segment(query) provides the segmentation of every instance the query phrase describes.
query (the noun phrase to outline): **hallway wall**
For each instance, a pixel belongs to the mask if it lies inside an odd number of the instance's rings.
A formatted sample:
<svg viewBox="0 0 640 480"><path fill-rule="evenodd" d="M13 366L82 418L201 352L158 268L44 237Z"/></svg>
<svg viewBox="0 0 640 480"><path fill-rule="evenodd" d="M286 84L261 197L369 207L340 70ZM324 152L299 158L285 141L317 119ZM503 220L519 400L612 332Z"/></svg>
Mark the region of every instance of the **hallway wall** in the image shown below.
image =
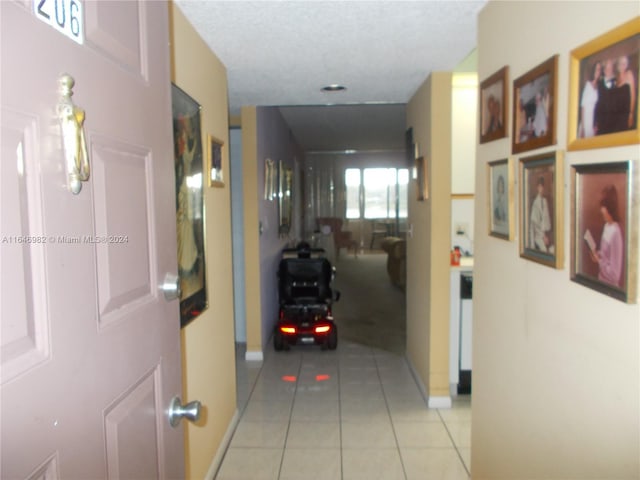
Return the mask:
<svg viewBox="0 0 640 480"><path fill-rule="evenodd" d="M487 236L486 193L486 162L510 156L510 137L478 146L476 176L473 372L472 469L473 479L640 478L640 305L627 304L570 281L570 165L639 158L638 145L567 152L564 169L564 262L559 270L519 258L518 238L511 242ZM481 81L507 64L509 68L509 120L512 112L512 81L555 54L559 54L557 93L557 145L517 155L514 160L544 151L566 150L570 51L638 15L638 2L489 2L479 15L479 77ZM520 188L516 185L516 211Z"/></svg>
<svg viewBox="0 0 640 480"><path fill-rule="evenodd" d="M205 408L203 418L197 425L186 422L186 478L205 478L212 461L224 439L236 410L234 319L233 309L231 235L228 139L228 114L226 69L198 35L175 4L170 3L172 81L200 103L202 131L204 138L209 134L224 141L222 152L222 168L226 175L224 188L203 187L205 218L205 256L207 264L206 272L209 308L182 330L183 382L183 401L200 400Z"/></svg>
<svg viewBox="0 0 640 480"><path fill-rule="evenodd" d="M407 265L407 356L425 388L430 406L450 406L449 385L449 268L451 209L451 135L452 74L448 72L436 72L429 76L409 102L407 110L407 128L413 128L414 141L417 145L417 156L424 156L428 182L428 198L424 201L417 201L416 181L410 182L409 195L409 221L413 226L413 236L409 236L407 244L407 256L410 260Z"/></svg>

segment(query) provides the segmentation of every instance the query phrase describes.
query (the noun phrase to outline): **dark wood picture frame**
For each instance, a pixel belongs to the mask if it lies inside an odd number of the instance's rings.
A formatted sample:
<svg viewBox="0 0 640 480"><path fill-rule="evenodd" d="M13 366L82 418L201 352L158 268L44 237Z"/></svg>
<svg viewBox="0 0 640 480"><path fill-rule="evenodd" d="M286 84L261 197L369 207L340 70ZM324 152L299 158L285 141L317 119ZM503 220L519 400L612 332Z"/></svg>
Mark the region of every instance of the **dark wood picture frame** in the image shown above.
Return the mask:
<svg viewBox="0 0 640 480"><path fill-rule="evenodd" d="M508 74L509 70L508 66L505 66L480 83L480 88L479 101L480 123L480 144L485 143L502 138L507 137L508 87Z"/></svg>
<svg viewBox="0 0 640 480"><path fill-rule="evenodd" d="M558 55L555 55L518 78L513 83L513 106L512 153L518 153L556 144L557 79L557 73Z"/></svg>

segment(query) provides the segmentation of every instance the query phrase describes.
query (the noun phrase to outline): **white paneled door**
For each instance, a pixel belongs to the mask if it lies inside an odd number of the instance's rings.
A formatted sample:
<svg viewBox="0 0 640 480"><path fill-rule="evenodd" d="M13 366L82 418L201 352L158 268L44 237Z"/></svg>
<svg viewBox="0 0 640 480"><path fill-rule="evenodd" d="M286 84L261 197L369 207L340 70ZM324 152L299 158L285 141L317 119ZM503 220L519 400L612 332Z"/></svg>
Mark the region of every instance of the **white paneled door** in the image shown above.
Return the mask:
<svg viewBox="0 0 640 480"><path fill-rule="evenodd" d="M178 301L166 300L160 288L167 273L176 273L175 199L170 97L168 4L154 1L1 0L1 216L0 253L1 275L1 478L130 479L180 478L184 476L183 427L172 428L166 415L172 398L181 392L181 378ZM85 164L85 149L90 170Z"/></svg>

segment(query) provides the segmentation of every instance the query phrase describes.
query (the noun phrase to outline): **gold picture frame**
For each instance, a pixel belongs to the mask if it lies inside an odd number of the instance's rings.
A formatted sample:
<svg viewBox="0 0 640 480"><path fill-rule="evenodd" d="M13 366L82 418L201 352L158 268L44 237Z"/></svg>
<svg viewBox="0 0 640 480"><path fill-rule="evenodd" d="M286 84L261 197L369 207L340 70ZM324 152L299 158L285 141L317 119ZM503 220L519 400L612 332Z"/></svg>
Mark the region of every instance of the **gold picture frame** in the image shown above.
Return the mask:
<svg viewBox="0 0 640 480"><path fill-rule="evenodd" d="M509 67L505 66L480 83L480 89L479 101L480 121L480 144L485 143L502 138L507 137L508 87L508 77Z"/></svg>
<svg viewBox="0 0 640 480"><path fill-rule="evenodd" d="M558 269L562 269L564 244L563 235L563 152L559 151L552 152L521 158L519 164L520 201L519 218L519 243L520 257Z"/></svg>
<svg viewBox="0 0 640 480"><path fill-rule="evenodd" d="M638 273L637 269L640 209L640 178L638 161L605 162L604 163L573 165L571 169L571 280L599 292L624 302L637 303Z"/></svg>
<svg viewBox="0 0 640 480"><path fill-rule="evenodd" d="M208 133L207 138L207 183L209 187L224 187L224 183L222 161L222 148L225 143L209 134Z"/></svg>
<svg viewBox="0 0 640 480"><path fill-rule="evenodd" d="M568 127L568 150L577 150L599 148L640 143L640 130L638 124L638 77L640 58L640 17L635 18L571 51L570 58L569 110ZM623 71L618 70L625 62L628 68ZM612 78L612 83L606 80Z"/></svg>
<svg viewBox="0 0 640 480"><path fill-rule="evenodd" d="M513 84L513 116L512 139L512 153L518 153L556 144L557 79L558 54L550 58L515 80Z"/></svg>
<svg viewBox="0 0 640 480"><path fill-rule="evenodd" d="M514 184L513 158L504 159L492 161L487 164L487 203L488 231L489 235L502 239L510 241L514 239Z"/></svg>

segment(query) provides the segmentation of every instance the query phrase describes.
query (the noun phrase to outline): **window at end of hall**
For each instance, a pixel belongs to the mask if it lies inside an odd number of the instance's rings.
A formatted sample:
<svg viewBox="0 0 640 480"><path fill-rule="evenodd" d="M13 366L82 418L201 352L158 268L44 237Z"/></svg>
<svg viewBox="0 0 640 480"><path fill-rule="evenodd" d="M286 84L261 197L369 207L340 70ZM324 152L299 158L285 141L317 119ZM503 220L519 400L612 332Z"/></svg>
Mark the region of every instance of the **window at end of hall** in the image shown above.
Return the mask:
<svg viewBox="0 0 640 480"><path fill-rule="evenodd" d="M369 219L396 218L407 218L407 195L409 176L408 168L367 168L363 169L349 168L345 170L346 202L346 217L350 219L364 218Z"/></svg>

